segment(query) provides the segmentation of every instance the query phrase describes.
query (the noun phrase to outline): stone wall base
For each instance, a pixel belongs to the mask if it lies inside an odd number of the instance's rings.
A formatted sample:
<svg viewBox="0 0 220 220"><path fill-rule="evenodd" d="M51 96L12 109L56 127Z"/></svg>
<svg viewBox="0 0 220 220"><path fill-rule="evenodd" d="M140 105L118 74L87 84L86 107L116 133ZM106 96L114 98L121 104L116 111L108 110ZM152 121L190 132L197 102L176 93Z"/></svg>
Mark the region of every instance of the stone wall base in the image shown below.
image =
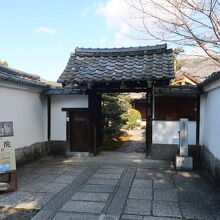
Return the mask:
<svg viewBox="0 0 220 220"><path fill-rule="evenodd" d="M49 155L66 155L66 141L51 141L47 142L41 142L33 144L29 146L22 147L15 150L16 160L16 165L19 166L33 161L38 160Z"/></svg>
<svg viewBox="0 0 220 220"><path fill-rule="evenodd" d="M49 151L48 142L38 142L40 143L36 143L29 146L24 146L26 147L19 148L15 150L16 160L16 165L19 166L27 163L32 161L40 159L48 155Z"/></svg>
<svg viewBox="0 0 220 220"><path fill-rule="evenodd" d="M150 152L152 160L153 159L162 160L175 161L175 157L179 154L179 146L174 144L152 144L150 148ZM189 145L189 156L193 157L193 160L194 168L196 167L200 167L200 146L193 145Z"/></svg>
<svg viewBox="0 0 220 220"><path fill-rule="evenodd" d="M202 148L201 146L201 161L202 167L206 173L208 173L210 177L211 177L215 180L219 182L220 182L220 160L216 158L215 157L211 152L209 152L207 148L203 146Z"/></svg>

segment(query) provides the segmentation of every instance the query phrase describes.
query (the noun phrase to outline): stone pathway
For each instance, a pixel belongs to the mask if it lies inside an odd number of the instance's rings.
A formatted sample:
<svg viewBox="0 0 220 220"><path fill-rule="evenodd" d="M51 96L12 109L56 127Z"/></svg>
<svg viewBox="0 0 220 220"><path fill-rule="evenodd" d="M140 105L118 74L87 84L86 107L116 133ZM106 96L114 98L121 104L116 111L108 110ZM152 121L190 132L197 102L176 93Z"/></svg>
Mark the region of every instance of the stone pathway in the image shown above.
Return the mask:
<svg viewBox="0 0 220 220"><path fill-rule="evenodd" d="M125 142L118 150L117 148L117 152L140 152L142 153L146 151L145 131L145 129L132 129L134 130L130 130L129 129L128 134L132 136L131 137L129 141Z"/></svg>
<svg viewBox="0 0 220 220"><path fill-rule="evenodd" d="M32 219L35 220L45 220L49 219L58 220L74 219L81 220L175 220L183 219L214 220L220 220L220 192L205 178L198 172L178 172L171 168L165 167L163 163L156 162L158 168L147 166L143 163L129 164L123 163L113 164L99 163L89 163L90 159L84 158L84 162L74 162L75 158L49 158L23 166L18 171L18 191L5 194L0 194L0 207L11 207L18 209L40 210ZM1 218L1 209L0 211L0 220Z"/></svg>
<svg viewBox="0 0 220 220"><path fill-rule="evenodd" d="M8 220L26 220L30 219L38 213L38 210L24 210L20 209L20 210L14 208L10 208L2 207L0 209L0 219L3 220L1 219Z"/></svg>

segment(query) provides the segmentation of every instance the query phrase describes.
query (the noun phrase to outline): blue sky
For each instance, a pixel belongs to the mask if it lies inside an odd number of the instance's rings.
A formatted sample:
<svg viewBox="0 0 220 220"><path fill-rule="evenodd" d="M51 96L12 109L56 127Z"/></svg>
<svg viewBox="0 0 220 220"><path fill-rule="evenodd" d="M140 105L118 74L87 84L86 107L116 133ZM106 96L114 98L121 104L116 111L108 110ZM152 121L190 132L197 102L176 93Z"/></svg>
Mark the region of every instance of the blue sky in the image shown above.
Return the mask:
<svg viewBox="0 0 220 220"><path fill-rule="evenodd" d="M138 20L132 18L133 11L124 0L30 0L0 0L0 19L1 23L0 34L0 60L7 61L10 67L34 74L38 74L44 79L56 81L65 67L71 52L74 52L76 47L89 47L98 48L121 47L150 45L160 43L144 40L136 40L127 36L134 36L139 39L143 38L140 32L136 32L131 28L130 24L139 25ZM172 45L168 45L170 48Z"/></svg>
<svg viewBox="0 0 220 220"><path fill-rule="evenodd" d="M108 0L38 0L34 1L26 0L0 0L1 9L0 18L1 23L0 36L0 60L7 61L10 67L25 71L30 73L37 74L46 79L56 81L58 77L64 68L68 60L70 53L74 51L75 47L110 47L125 46L124 41L131 46L147 44L145 42L135 41L125 37L116 42L118 35L118 29L117 25L111 24L103 14L102 9L108 4Z"/></svg>

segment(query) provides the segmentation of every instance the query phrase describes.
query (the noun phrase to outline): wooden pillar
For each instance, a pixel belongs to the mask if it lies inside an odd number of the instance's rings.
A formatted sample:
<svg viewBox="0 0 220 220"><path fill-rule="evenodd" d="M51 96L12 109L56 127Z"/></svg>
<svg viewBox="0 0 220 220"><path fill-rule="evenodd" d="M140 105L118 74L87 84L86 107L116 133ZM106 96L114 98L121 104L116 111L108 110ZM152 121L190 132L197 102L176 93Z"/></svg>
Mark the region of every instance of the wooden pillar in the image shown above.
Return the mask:
<svg viewBox="0 0 220 220"><path fill-rule="evenodd" d="M152 81L149 81L147 85L148 85L147 87L146 104L146 156L148 156L150 152L150 147L152 143L152 113L153 97L153 88Z"/></svg>
<svg viewBox="0 0 220 220"><path fill-rule="evenodd" d="M51 138L51 98L49 95L47 98L47 138L49 142Z"/></svg>
<svg viewBox="0 0 220 220"><path fill-rule="evenodd" d="M197 95L196 106L197 104L196 109L196 143L197 147L199 145L200 133L200 97L201 96Z"/></svg>
<svg viewBox="0 0 220 220"><path fill-rule="evenodd" d="M89 104L88 102L89 108L89 144L90 152L95 154L93 155L96 155L96 140L95 135L96 137L95 119L95 92L92 90L91 89L88 93L88 98Z"/></svg>
<svg viewBox="0 0 220 220"><path fill-rule="evenodd" d="M95 99L96 104L95 109L96 128L96 153L99 153L101 149L102 139L102 114L101 109L102 111L101 102L101 94L99 93L100 94L96 94Z"/></svg>
<svg viewBox="0 0 220 220"><path fill-rule="evenodd" d="M94 155L98 155L97 154L100 150L102 136L101 138L101 132L102 126L101 121L102 123L101 114L101 94L96 93L94 90L90 90L88 93L89 99L89 141L90 151L94 153Z"/></svg>

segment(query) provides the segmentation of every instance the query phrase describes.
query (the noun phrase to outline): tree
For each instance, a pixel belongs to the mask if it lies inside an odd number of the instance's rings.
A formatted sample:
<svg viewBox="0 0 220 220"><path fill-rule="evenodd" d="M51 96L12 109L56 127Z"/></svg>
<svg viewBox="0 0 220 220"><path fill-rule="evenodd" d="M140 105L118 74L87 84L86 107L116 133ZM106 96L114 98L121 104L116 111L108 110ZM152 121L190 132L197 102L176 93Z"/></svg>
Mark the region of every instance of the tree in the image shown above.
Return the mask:
<svg viewBox="0 0 220 220"><path fill-rule="evenodd" d="M198 46L210 57L214 60L220 63L219 52L220 54L220 4L219 0L125 0L135 11L134 18L141 20L141 26L133 26L136 30L142 32L148 40L154 40L173 43L186 46Z"/></svg>
<svg viewBox="0 0 220 220"><path fill-rule="evenodd" d="M128 120L126 114L131 106L129 102L129 100L130 100L128 96L124 94L103 94L102 98L103 102L103 106L102 110L104 121L104 128L107 133L115 133L119 132L121 127L126 124L127 120Z"/></svg>
<svg viewBox="0 0 220 220"><path fill-rule="evenodd" d="M0 65L2 65L8 67L8 63L5 61L1 61L0 59Z"/></svg>

